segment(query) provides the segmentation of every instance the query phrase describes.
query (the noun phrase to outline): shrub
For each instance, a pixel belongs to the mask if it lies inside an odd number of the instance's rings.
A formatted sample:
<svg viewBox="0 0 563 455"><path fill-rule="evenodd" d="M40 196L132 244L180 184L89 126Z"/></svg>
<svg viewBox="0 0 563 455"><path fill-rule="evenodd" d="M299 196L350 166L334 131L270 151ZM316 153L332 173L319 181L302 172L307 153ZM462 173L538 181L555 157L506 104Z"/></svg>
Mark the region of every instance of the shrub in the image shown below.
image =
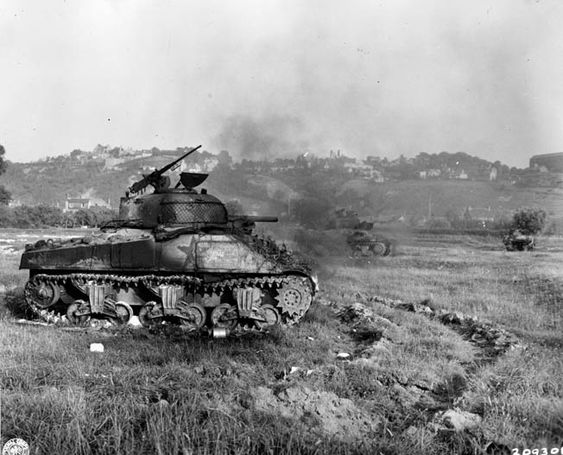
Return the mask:
<svg viewBox="0 0 563 455"><path fill-rule="evenodd" d="M429 229L448 229L451 227L450 222L446 219L444 218L432 217L425 223L425 227Z"/></svg>
<svg viewBox="0 0 563 455"><path fill-rule="evenodd" d="M513 218L512 228L520 230L525 235L533 235L539 233L544 228L546 219L546 213L543 209L537 208L522 208L514 213Z"/></svg>

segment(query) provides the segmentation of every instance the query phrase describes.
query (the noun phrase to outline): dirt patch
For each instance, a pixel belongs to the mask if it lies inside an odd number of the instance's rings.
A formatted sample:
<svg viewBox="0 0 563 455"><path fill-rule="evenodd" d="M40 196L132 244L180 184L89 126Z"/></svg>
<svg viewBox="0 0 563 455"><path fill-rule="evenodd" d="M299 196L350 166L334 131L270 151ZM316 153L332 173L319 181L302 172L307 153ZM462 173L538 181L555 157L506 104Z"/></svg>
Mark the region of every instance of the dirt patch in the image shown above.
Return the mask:
<svg viewBox="0 0 563 455"><path fill-rule="evenodd" d="M303 386L292 386L276 394L268 387L258 387L252 391L254 406L256 410L288 418L300 420L308 426L315 428L320 432L342 440L358 440L375 431L380 421L359 408L349 399L341 398L331 392L315 391Z"/></svg>
<svg viewBox="0 0 563 455"><path fill-rule="evenodd" d="M481 349L480 359L485 362L493 360L507 351L520 345L518 338L511 333L490 323L482 321L477 318L466 315L460 312L449 312L445 310L436 310L429 305L427 301L419 303L406 303L401 301L378 296L373 296L367 299L369 302L376 302L393 308L425 315L432 319L436 319L459 333L467 340Z"/></svg>
<svg viewBox="0 0 563 455"><path fill-rule="evenodd" d="M483 436L479 427L483 417L456 407L462 404L460 400L466 390L469 379L481 365L493 362L508 350L519 346L519 341L516 336L497 326L457 312L448 312L431 308L431 302L409 303L377 296L366 298L362 301L347 305L339 309L338 316L355 332L368 330L372 333L380 333L378 338L355 337L358 347L351 364L368 365L378 365L381 358L391 357L394 344L401 344L401 334L404 329L390 320L379 315L370 307L370 303L381 304L391 308L420 314L426 318L437 321L461 335L466 342L478 348L474 361L462 363L463 371L447 376L442 383L428 384L392 375L379 376L380 384L389 389L391 399L403 409L417 410L419 416L404 424L411 427L394 429L409 432L418 431L415 424L424 429L428 437L437 437L442 440L449 441L453 438L460 437L473 441L470 445L488 447L497 444Z"/></svg>
<svg viewBox="0 0 563 455"><path fill-rule="evenodd" d="M351 328L351 337L357 342L363 345L367 345L372 349L374 342L389 340L394 341L398 339L402 336L402 328L386 318L379 315L374 311L361 303L354 303L341 308L337 312L338 317Z"/></svg>

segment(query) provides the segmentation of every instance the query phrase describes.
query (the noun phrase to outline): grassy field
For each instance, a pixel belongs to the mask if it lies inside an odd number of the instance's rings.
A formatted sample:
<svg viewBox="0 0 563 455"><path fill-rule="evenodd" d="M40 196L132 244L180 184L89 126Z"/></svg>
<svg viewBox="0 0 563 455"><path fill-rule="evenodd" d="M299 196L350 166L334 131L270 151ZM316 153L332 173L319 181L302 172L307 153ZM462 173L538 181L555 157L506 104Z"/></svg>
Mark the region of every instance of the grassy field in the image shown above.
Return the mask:
<svg viewBox="0 0 563 455"><path fill-rule="evenodd" d="M319 453L414 454L475 454L501 452L514 448L551 448L563 445L563 335L562 288L563 238L544 238L534 253L506 253L498 239L426 236L403 241L396 255L361 264L348 258L324 258L320 263L322 292L302 323L292 328L277 328L266 333L241 333L220 341L171 329L156 332L130 328L101 330L21 324L7 308L19 305L25 273L17 271L18 254L5 254L0 257L1 282L8 290L0 310L1 443L16 436L30 443L31 453L98 454L130 453L151 454L315 454ZM436 315L456 313L488 323L484 327L503 329L516 336L510 346L494 352L473 333L464 332L463 325L445 322ZM453 409L477 417L473 425L456 432L442 421L444 411ZM432 313L406 311L399 301L424 304ZM105 353L89 353L90 343L104 343Z"/></svg>

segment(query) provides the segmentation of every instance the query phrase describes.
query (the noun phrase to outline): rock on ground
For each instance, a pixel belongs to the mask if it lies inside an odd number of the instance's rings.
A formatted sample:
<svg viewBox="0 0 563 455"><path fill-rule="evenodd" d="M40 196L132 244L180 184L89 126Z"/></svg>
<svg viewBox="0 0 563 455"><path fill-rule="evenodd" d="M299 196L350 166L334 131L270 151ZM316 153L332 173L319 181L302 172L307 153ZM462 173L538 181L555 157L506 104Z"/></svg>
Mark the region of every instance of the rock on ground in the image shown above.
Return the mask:
<svg viewBox="0 0 563 455"><path fill-rule="evenodd" d="M434 421L448 429L458 432L475 428L480 424L482 419L479 415L456 409L450 409L436 414Z"/></svg>

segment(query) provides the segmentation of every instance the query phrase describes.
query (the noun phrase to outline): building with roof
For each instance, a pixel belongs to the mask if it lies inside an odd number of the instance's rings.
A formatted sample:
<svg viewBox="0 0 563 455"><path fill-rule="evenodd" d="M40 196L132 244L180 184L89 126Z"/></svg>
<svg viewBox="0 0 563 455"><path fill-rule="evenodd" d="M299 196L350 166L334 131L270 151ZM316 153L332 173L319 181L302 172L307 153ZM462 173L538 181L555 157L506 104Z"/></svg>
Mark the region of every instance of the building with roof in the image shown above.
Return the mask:
<svg viewBox="0 0 563 455"><path fill-rule="evenodd" d="M530 169L536 169L542 172L548 172L563 173L563 153L552 153L550 154L545 154L532 156L530 159Z"/></svg>
<svg viewBox="0 0 563 455"><path fill-rule="evenodd" d="M72 213L82 209L89 209L94 207L107 208L111 208L110 202L102 199L97 198L79 197L80 198L67 197L64 204L63 212L67 213L68 212Z"/></svg>

